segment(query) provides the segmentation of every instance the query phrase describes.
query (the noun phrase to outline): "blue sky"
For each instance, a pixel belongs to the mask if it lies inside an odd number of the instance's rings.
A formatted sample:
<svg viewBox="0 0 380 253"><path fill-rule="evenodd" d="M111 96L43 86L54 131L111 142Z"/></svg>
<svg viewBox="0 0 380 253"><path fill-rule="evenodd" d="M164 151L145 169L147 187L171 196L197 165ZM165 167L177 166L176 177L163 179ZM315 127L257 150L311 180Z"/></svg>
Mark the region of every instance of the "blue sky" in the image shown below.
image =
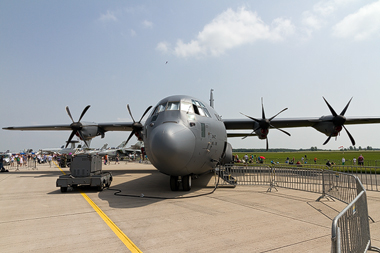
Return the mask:
<svg viewBox="0 0 380 253"><path fill-rule="evenodd" d="M331 114L321 96L326 98L339 114L352 96L352 102L345 116L380 116L380 1L334 0L326 1L98 1L12 1L2 0L0 4L0 72L2 114L0 127L71 123L64 106L68 105L75 120L86 105L92 105L82 121L106 122L131 121L125 104L130 104L135 118L139 118L149 105L153 105L166 96L177 94L192 95L208 103L210 89L214 89L215 108L223 118L243 118L240 112L257 118L261 116L261 97L263 97L266 115L270 117L284 108L290 108L277 118L318 117ZM328 137L311 128L286 129L293 135L289 137L278 131L271 130L269 136L270 147L287 148L307 148L314 147L330 149L351 145L347 135L343 130L337 141L333 138L326 146L321 145ZM26 148L36 149L63 145L70 133L66 132L7 131L0 130L0 152L9 149L16 151ZM359 146L380 147L379 125L347 126ZM107 132L105 139L95 138L91 146L99 147L106 143L114 147L129 136L129 132ZM263 148L266 142L254 138L240 139L230 139L233 147Z"/></svg>

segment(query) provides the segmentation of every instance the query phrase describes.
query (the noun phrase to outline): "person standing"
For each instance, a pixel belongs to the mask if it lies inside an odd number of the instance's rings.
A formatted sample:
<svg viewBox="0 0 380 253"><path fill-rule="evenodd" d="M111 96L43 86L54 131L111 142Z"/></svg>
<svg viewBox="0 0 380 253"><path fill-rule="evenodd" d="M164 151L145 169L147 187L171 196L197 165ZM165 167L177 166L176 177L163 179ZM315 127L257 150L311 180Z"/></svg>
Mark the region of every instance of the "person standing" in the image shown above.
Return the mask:
<svg viewBox="0 0 380 253"><path fill-rule="evenodd" d="M345 158L343 156L342 161L342 165L345 165Z"/></svg>
<svg viewBox="0 0 380 253"><path fill-rule="evenodd" d="M104 158L104 165L107 165L108 161L108 155L105 155Z"/></svg>
<svg viewBox="0 0 380 253"><path fill-rule="evenodd" d="M0 166L1 172L10 172L3 167L4 160L3 156L0 156Z"/></svg>
<svg viewBox="0 0 380 253"><path fill-rule="evenodd" d="M48 162L51 168L52 156L51 154L50 154L47 159L48 159Z"/></svg>
<svg viewBox="0 0 380 253"><path fill-rule="evenodd" d="M363 158L362 153L358 158L358 164L359 166L363 166L364 164L364 156Z"/></svg>

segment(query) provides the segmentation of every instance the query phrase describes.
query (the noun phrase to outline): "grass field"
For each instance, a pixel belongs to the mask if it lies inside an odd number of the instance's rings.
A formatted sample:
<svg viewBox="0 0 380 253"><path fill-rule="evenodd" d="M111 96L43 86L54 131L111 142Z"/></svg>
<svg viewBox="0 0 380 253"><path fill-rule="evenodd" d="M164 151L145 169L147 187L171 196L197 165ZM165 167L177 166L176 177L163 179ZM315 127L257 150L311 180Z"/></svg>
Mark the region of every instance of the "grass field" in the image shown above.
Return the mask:
<svg viewBox="0 0 380 253"><path fill-rule="evenodd" d="M308 151L286 152L259 152L255 153L249 152L248 153L242 152L234 152L233 154L239 156L239 159L243 159L243 158L246 153L250 158L252 154L256 158L261 156L265 157L264 163L269 164L273 161L280 164L285 163L287 156L291 161L294 157L295 162L299 161L301 162L303 156L305 162L309 164L314 164L314 158L317 158L317 164L326 164L327 161L333 162L337 165L342 165L342 158L344 157L346 161L344 165L353 165L353 160L354 156L357 159L362 154L364 158L364 166L380 166L380 151L363 150L361 151Z"/></svg>

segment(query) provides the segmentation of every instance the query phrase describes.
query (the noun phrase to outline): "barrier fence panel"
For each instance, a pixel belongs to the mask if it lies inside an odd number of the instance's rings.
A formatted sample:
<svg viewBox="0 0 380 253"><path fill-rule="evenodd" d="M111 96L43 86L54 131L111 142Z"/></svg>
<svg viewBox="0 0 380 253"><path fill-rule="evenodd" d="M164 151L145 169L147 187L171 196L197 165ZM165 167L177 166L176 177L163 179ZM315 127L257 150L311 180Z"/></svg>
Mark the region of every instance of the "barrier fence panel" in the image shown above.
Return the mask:
<svg viewBox="0 0 380 253"><path fill-rule="evenodd" d="M369 249L380 252L380 249L371 245L368 210L368 206L365 188L357 176L337 171L318 169L312 169L297 167L280 166L276 165L271 167L261 165L259 166L226 166L220 168L219 174L226 184L251 185L267 185L271 187L279 187L299 190L323 194L318 200L327 195L348 204L348 205L332 222L331 252L365 252ZM373 182L375 177L371 176L363 170L363 178L369 182Z"/></svg>
<svg viewBox="0 0 380 253"><path fill-rule="evenodd" d="M324 186L323 193L335 198L347 204L351 202L357 196L358 192L356 180L356 177L352 175L344 173L325 170L323 173L324 177Z"/></svg>
<svg viewBox="0 0 380 253"><path fill-rule="evenodd" d="M269 185L271 178L270 176L271 168L268 166L263 165L259 166L240 166L226 165L228 166L223 166L219 168L219 175L224 181L219 181L219 185L238 185L236 184L243 185Z"/></svg>
<svg viewBox="0 0 380 253"><path fill-rule="evenodd" d="M335 166L331 167L331 170L336 171L345 172L351 174L352 174L358 177L363 185L366 189L366 190L375 191L380 191L380 169L379 167L359 166L342 166L338 165L340 166Z"/></svg>
<svg viewBox="0 0 380 253"><path fill-rule="evenodd" d="M335 217L332 223L331 252L335 253L346 252L366 252L369 250L380 252L380 249L371 245L369 222L368 215L368 206L365 188L357 177L351 176L355 178L357 196L350 202L346 208Z"/></svg>
<svg viewBox="0 0 380 253"><path fill-rule="evenodd" d="M322 193L322 176L323 170L317 169L311 169L295 168L283 167L275 166L272 172L274 179L275 185L280 187L318 193Z"/></svg>

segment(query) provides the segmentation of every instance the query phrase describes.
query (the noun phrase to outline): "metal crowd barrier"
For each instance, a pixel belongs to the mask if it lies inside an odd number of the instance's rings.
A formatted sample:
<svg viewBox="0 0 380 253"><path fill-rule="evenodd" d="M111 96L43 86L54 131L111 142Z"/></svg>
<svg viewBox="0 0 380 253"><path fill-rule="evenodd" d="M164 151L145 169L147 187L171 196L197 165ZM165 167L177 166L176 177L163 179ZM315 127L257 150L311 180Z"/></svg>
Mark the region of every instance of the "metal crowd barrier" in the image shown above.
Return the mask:
<svg viewBox="0 0 380 253"><path fill-rule="evenodd" d="M24 162L22 166L15 161L11 164L4 165L4 168L10 171L12 170L17 171L19 171L24 168L32 168L34 170L36 169L37 171L37 161L33 159L26 159L28 160Z"/></svg>
<svg viewBox="0 0 380 253"><path fill-rule="evenodd" d="M348 205L348 206L335 217L332 223L331 252L335 253L348 252L366 252L369 250L380 252L380 249L371 245L368 210L366 191L358 178L351 175L342 175L345 177L350 177L355 179L348 179L347 182L355 180L357 195Z"/></svg>
<svg viewBox="0 0 380 253"><path fill-rule="evenodd" d="M359 178L366 190L373 191L380 191L380 168L378 167L362 166L352 166L340 165L336 165L330 168L330 169L334 171L344 172L355 175Z"/></svg>
<svg viewBox="0 0 380 253"><path fill-rule="evenodd" d="M292 167L275 165L269 166L261 164L254 166L237 166L229 165L218 168L219 175L223 180L218 184L239 185L269 185L268 191L278 187L299 190L321 194L317 201L327 196L340 200L349 205L332 221L332 243L331 252L365 252L369 249L379 251L379 249L371 245L368 210L366 191L358 176L337 171L299 167Z"/></svg>

